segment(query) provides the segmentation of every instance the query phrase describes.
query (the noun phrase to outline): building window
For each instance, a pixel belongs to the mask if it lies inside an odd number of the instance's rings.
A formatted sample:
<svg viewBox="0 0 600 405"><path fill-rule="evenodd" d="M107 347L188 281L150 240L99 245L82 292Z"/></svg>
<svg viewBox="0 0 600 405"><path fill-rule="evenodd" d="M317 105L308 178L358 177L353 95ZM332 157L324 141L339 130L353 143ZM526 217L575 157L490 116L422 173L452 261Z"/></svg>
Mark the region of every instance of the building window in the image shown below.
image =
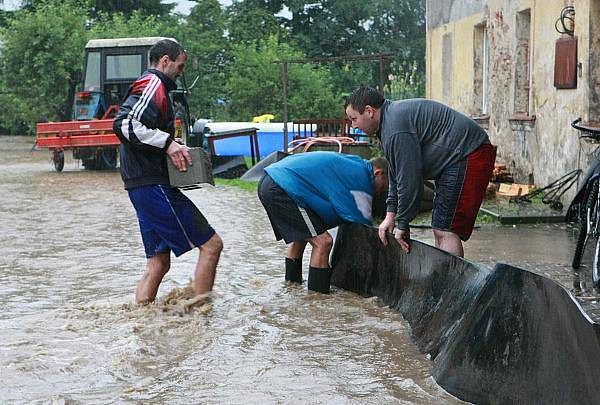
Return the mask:
<svg viewBox="0 0 600 405"><path fill-rule="evenodd" d="M488 71L489 57L487 28L485 24L481 24L476 26L475 25L474 36L474 110L476 115L488 115Z"/></svg>
<svg viewBox="0 0 600 405"><path fill-rule="evenodd" d="M516 37L517 41L515 58L514 103L514 115L530 115L530 50L531 12L528 8L527 10L517 13L516 20Z"/></svg>
<svg viewBox="0 0 600 405"><path fill-rule="evenodd" d="M453 66L452 60L453 56L452 43L452 33L447 33L443 35L442 64L442 79L443 85L442 89L443 93L442 93L444 101L448 104L451 104L452 96L452 82Z"/></svg>

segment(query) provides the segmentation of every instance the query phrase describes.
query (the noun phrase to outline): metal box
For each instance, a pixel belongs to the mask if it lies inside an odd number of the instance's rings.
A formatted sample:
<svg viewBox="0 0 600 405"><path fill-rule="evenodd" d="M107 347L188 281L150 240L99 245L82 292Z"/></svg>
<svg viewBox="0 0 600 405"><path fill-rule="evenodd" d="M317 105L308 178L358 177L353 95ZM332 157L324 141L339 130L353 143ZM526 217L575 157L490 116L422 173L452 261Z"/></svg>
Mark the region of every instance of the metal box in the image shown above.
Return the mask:
<svg viewBox="0 0 600 405"><path fill-rule="evenodd" d="M555 51L554 82L554 86L558 89L573 89L577 88L577 37L569 37L565 38L560 38L556 40Z"/></svg>
<svg viewBox="0 0 600 405"><path fill-rule="evenodd" d="M169 177L171 186L183 189L192 189L199 188L203 185L209 184L214 185L211 161L209 156L203 148L199 147L189 149L193 164L187 167L187 171L181 172L173 164L168 156L166 157L167 161Z"/></svg>

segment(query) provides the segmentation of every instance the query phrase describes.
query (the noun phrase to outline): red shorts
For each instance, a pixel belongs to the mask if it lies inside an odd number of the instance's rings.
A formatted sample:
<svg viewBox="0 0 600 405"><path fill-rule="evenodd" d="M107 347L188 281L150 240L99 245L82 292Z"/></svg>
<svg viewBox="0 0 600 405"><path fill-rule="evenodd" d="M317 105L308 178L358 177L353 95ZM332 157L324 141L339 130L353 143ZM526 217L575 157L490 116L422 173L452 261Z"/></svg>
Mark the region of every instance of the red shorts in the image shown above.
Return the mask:
<svg viewBox="0 0 600 405"><path fill-rule="evenodd" d="M471 235L478 212L482 202L494 168L496 153L496 147L488 143L481 146L459 162L446 168L436 180L436 188L432 218L432 228L455 233L464 241L468 240Z"/></svg>

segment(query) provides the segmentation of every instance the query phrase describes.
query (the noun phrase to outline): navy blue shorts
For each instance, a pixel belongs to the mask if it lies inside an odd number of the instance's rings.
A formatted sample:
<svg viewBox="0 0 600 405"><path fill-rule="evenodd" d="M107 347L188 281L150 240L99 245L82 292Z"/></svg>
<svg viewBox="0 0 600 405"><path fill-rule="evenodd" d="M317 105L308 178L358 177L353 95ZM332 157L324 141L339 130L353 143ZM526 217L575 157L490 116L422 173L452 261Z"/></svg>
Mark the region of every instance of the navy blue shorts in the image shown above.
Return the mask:
<svg viewBox="0 0 600 405"><path fill-rule="evenodd" d="M299 207L294 201L281 187L277 185L269 175L265 174L258 184L258 192L259 198L267 213L277 240L284 240L288 244L294 241L301 241L313 238L323 233L329 229L321 218L312 209Z"/></svg>
<svg viewBox="0 0 600 405"><path fill-rule="evenodd" d="M138 187L128 190L129 197L136 211L147 259L159 253L167 253L171 251L177 256L206 243L216 233L196 206L178 189L163 185L151 185Z"/></svg>

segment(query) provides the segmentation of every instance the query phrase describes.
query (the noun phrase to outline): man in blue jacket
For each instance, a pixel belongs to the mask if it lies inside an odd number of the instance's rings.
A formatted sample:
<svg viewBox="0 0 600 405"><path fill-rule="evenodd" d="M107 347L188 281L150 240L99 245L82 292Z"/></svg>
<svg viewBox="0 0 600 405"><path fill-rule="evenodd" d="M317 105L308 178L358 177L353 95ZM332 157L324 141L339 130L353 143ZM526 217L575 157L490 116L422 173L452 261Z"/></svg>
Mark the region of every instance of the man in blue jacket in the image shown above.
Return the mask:
<svg viewBox="0 0 600 405"><path fill-rule="evenodd" d="M312 246L308 282L308 289L324 293L329 293L331 273L329 265L329 256L334 240L327 230L340 225L344 222L355 222L367 225L372 225L372 207L374 202L385 199L388 185L387 164L385 158L374 158L370 162L357 156L332 152L308 152L289 156L265 169L266 174L259 183L258 195L268 215L277 240L283 239L288 244L285 280L293 282L302 282L302 258L307 242Z"/></svg>
<svg viewBox="0 0 600 405"><path fill-rule="evenodd" d="M170 186L166 159L169 158L180 171L185 171L192 161L187 147L174 141L174 115L169 93L177 88L175 81L183 72L186 60L186 53L176 41L165 39L156 43L149 51L150 68L130 86L127 96L116 117L113 128L120 141L120 169L125 188L136 211L147 259L146 271L139 283L136 292L136 303L146 303L154 300L163 277L170 269L170 254L172 250L176 257L198 246L200 254L195 270L194 289L197 296L212 291L218 261L222 250L222 240L195 205L179 190Z"/></svg>

